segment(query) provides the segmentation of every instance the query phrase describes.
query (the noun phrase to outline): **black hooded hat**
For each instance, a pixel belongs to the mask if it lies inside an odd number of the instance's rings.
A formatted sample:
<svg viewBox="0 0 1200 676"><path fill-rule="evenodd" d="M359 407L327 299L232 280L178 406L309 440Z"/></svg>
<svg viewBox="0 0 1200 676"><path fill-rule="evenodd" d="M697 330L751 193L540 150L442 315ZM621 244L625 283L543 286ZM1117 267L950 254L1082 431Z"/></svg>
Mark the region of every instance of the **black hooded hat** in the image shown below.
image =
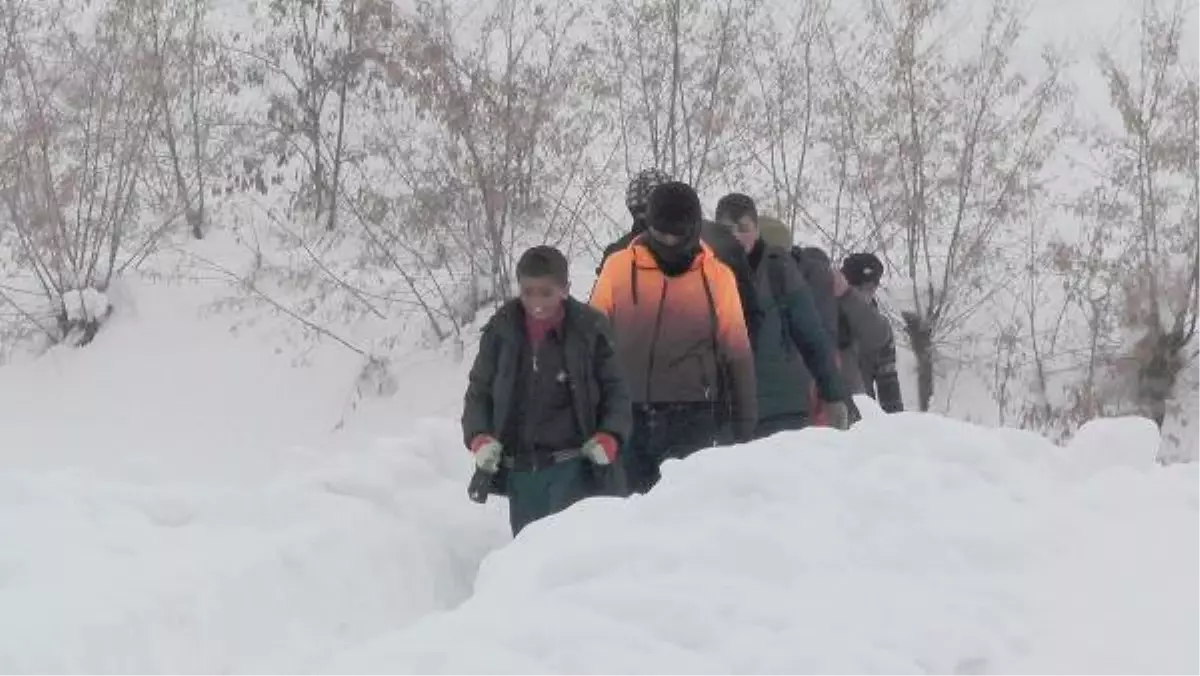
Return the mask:
<svg viewBox="0 0 1200 676"><path fill-rule="evenodd" d="M691 186L683 182L673 181L659 185L652 191L648 200L647 217L647 226L662 233L689 238L698 235L703 219L701 203L697 194Z"/></svg>

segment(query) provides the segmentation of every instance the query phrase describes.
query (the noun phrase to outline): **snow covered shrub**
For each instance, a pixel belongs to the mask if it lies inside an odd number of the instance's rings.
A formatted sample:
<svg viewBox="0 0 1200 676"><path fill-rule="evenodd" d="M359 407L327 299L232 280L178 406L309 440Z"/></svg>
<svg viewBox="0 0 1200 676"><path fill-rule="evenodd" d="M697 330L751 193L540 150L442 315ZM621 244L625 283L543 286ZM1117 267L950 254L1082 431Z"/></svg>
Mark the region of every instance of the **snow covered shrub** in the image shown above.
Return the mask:
<svg viewBox="0 0 1200 676"><path fill-rule="evenodd" d="M150 23L152 8L132 0L115 0L99 12L31 1L6 3L0 14L5 31L0 39L0 126L0 241L7 255L0 259L1 301L15 311L15 321L31 324L52 342L87 344L109 311L103 292L116 276L145 259L171 219L157 223L143 205L143 185L159 106L150 67L157 34L141 25Z"/></svg>
<svg viewBox="0 0 1200 676"><path fill-rule="evenodd" d="M63 295L61 309L57 318L58 331L63 343L74 346L81 346L90 343L100 329L102 322L112 313L112 306L106 294L94 288L88 288L71 290Z"/></svg>

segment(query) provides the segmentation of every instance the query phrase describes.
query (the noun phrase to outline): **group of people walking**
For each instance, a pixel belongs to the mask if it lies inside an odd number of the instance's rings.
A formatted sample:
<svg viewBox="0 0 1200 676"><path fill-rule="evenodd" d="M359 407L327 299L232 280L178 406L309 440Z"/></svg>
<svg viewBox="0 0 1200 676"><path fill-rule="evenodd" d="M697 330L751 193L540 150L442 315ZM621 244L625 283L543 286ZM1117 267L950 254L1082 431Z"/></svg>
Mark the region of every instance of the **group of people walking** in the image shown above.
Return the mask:
<svg viewBox="0 0 1200 676"><path fill-rule="evenodd" d="M571 297L567 259L554 247L536 246L523 253L516 267L520 296L502 305L484 327L464 399L463 432L477 469L471 495L482 502L490 494L508 496L512 532L589 496L646 493L659 481L661 463L670 458L682 459L706 447L744 442L815 424L846 429L859 418L851 395L868 393L888 412L903 410L892 329L874 299L884 270L874 253L852 253L836 268L821 248L793 246L791 231L774 219L760 218L753 198L735 192L719 199L712 221L706 220L696 190L656 169L647 169L632 179L625 198L634 223L627 234L606 248L587 304Z"/></svg>

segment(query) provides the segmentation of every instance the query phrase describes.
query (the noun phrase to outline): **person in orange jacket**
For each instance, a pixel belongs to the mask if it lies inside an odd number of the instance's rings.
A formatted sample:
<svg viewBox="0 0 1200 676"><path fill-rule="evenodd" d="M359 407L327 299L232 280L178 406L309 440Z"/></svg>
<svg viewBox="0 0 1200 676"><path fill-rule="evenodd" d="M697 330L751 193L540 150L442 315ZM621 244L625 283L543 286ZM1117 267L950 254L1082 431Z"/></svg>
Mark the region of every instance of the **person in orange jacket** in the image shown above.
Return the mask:
<svg viewBox="0 0 1200 676"><path fill-rule="evenodd" d="M609 255L591 293L590 304L609 318L615 338L617 355L633 401L633 431L620 456L631 492L646 493L660 478L659 466L667 457L683 458L702 448L726 442L751 440L758 419L754 362L734 274L700 238L703 216L699 198L692 186L679 182L667 182L654 189L647 202L646 231L633 239L628 247Z"/></svg>

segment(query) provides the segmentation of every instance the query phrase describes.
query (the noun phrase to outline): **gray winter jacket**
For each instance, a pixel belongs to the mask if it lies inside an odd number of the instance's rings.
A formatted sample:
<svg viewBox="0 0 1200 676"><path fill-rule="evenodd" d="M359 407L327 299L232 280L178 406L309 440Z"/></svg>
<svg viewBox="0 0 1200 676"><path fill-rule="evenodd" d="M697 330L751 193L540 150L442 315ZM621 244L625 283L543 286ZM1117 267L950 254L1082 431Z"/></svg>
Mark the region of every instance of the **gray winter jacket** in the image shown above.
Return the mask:
<svg viewBox="0 0 1200 676"><path fill-rule="evenodd" d="M852 288L838 298L841 329L846 338L840 342L841 368L846 385L852 394L867 394L878 401L882 409L888 412L903 411L903 405L896 368L896 357L893 331L890 323L879 310L875 300Z"/></svg>

